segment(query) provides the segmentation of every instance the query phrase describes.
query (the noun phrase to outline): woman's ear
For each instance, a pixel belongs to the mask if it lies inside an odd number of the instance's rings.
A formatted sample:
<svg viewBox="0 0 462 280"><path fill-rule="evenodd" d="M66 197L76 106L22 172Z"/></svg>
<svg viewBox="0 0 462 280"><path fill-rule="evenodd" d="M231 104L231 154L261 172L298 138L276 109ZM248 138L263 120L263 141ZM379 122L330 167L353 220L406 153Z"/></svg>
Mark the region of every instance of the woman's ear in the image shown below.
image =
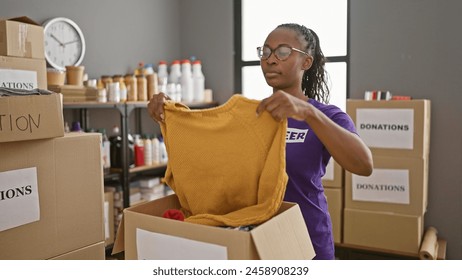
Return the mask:
<svg viewBox="0 0 462 280"><path fill-rule="evenodd" d="M306 56L306 58L302 66L302 69L306 71L306 70L310 69L313 63L313 58L310 54L310 56Z"/></svg>

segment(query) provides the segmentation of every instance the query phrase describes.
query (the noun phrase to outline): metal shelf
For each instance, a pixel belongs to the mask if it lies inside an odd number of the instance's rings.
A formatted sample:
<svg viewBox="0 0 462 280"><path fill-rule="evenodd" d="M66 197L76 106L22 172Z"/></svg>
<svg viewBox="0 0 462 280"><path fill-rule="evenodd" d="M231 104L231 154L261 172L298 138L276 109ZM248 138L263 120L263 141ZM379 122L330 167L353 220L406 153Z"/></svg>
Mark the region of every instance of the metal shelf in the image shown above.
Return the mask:
<svg viewBox="0 0 462 280"><path fill-rule="evenodd" d="M136 124L140 125L141 121L140 110L147 108L148 102L146 101L138 101L136 102L113 103L111 102L106 103L92 102L63 102L63 109L80 110L80 121L83 129L86 130L89 126L89 109L105 109L118 110L120 114L121 133L122 141L122 164L123 168L111 168L110 172L104 175L104 180L115 180L119 179L122 186L124 209L130 206L130 192L129 187L130 183L130 179L138 174L145 173L150 173L160 175L164 174L166 169L166 164L145 166L130 168L128 161L129 156L128 137L128 119L131 113L135 111ZM183 103L191 109L202 109L214 107L218 105L218 102L193 102L189 103ZM140 130L138 126L138 131Z"/></svg>

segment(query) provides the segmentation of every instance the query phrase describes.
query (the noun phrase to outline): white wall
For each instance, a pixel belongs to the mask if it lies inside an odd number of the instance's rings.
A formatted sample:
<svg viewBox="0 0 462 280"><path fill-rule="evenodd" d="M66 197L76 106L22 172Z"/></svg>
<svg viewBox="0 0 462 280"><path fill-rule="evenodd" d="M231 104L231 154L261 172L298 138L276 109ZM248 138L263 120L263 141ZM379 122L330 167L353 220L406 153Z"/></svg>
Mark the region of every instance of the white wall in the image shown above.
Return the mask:
<svg viewBox="0 0 462 280"><path fill-rule="evenodd" d="M351 0L351 24L350 28L351 50L350 94L352 98L362 98L364 91L370 89L386 89L398 95L409 95L416 99L431 99L431 137L429 177L429 199L427 212L425 216L425 226L435 226L439 232L439 236L447 240L447 259L462 259L462 124L461 96L462 80L462 38L460 34L462 2L457 0L438 1L434 0L390 0L386 1L376 0Z"/></svg>

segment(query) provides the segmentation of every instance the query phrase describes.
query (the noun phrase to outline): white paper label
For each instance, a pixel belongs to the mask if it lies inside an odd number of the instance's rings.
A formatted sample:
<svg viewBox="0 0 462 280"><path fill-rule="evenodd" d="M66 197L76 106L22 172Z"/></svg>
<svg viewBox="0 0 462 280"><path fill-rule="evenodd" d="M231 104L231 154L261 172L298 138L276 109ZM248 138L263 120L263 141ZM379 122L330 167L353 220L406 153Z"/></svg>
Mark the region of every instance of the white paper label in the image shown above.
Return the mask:
<svg viewBox="0 0 462 280"><path fill-rule="evenodd" d="M334 159L331 157L326 167L326 171L324 176L321 178L324 180L334 180Z"/></svg>
<svg viewBox="0 0 462 280"><path fill-rule="evenodd" d="M292 128L288 127L286 133L286 143L304 143L308 132L310 130L306 129L302 129Z"/></svg>
<svg viewBox="0 0 462 280"><path fill-rule="evenodd" d="M357 131L360 136L369 147L380 148L409 149L413 149L414 121L414 109L357 109L356 114L356 125Z"/></svg>
<svg viewBox="0 0 462 280"><path fill-rule="evenodd" d="M179 237L163 234L148 231L137 228L136 233L137 256L139 260L227 260L227 247L219 245L197 241Z"/></svg>
<svg viewBox="0 0 462 280"><path fill-rule="evenodd" d="M357 201L384 202L382 203L410 204L409 170L395 169L374 169L372 174L368 177L355 175L352 175L352 200Z"/></svg>
<svg viewBox="0 0 462 280"><path fill-rule="evenodd" d="M14 69L0 69L0 87L4 87L8 88L30 90L34 89L38 87L37 76L37 72L35 71L20 70Z"/></svg>
<svg viewBox="0 0 462 280"><path fill-rule="evenodd" d="M0 172L0 231L2 231L40 220L40 209L37 178L37 169L34 167L29 168Z"/></svg>

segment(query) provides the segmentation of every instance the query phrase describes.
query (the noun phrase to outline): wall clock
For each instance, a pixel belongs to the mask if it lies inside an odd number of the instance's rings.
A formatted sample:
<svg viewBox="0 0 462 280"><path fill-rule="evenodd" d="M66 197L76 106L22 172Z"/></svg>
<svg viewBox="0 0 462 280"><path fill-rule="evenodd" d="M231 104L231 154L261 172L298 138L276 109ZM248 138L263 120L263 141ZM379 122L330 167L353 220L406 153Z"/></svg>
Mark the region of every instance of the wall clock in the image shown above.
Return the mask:
<svg viewBox="0 0 462 280"><path fill-rule="evenodd" d="M73 65L74 66L80 65L85 55L85 40L82 32L79 26L73 20L63 17L58 17L47 20L43 24L44 30L45 58L48 64L52 67L59 70L65 70L65 66Z"/></svg>

